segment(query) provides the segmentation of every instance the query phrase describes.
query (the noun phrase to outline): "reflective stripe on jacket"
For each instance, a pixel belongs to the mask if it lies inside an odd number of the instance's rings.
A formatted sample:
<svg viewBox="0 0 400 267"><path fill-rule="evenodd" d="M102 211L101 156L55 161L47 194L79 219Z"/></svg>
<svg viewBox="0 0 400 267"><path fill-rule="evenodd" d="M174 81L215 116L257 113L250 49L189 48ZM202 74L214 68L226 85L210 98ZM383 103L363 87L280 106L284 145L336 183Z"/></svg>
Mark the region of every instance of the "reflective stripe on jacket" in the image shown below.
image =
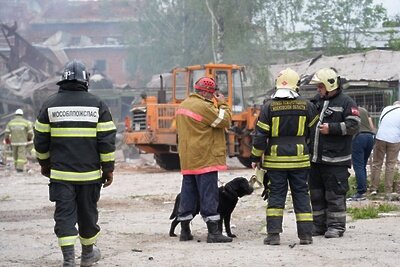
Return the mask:
<svg viewBox="0 0 400 267"><path fill-rule="evenodd" d="M323 99L318 95L313 99L320 114L320 119L315 129L312 134L312 162L334 165L345 165L351 167L352 141L353 135L359 132L360 124L361 120L360 120L358 108L354 100L340 90L336 95L328 99ZM318 126L323 123L329 123L329 134L321 134L318 128Z"/></svg>
<svg viewBox="0 0 400 267"><path fill-rule="evenodd" d="M264 155L262 166L266 169L285 170L308 168L310 167L310 155L307 142L311 130L315 125L318 120L318 115L314 106L307 100L300 97L296 99L273 99L268 101L263 107L260 113L256 126L256 132L253 140L252 159L259 159Z"/></svg>
<svg viewBox="0 0 400 267"><path fill-rule="evenodd" d="M180 158L181 174L199 174L227 169L226 162L226 149L225 128L230 127L231 117L231 112L226 103L219 103L217 108L212 101L206 99L198 94L194 93L182 102L176 113L176 119L178 135L178 150Z"/></svg>
<svg viewBox="0 0 400 267"><path fill-rule="evenodd" d="M98 182L101 177L101 171L105 172L113 171L115 158L115 142L116 128L112 120L111 114L106 104L97 97L87 92L83 86L73 83L68 83L60 86L59 92L49 97L43 105L37 118L35 125L35 133L34 144L38 160L41 165L51 166L50 179L75 183L89 183Z"/></svg>
<svg viewBox="0 0 400 267"><path fill-rule="evenodd" d="M16 115L16 117L9 122L6 127L5 132L5 136L7 137L11 137L11 145L16 146L24 146L28 144L28 140L31 140L33 136L33 130L32 123L29 121L25 119L20 115Z"/></svg>

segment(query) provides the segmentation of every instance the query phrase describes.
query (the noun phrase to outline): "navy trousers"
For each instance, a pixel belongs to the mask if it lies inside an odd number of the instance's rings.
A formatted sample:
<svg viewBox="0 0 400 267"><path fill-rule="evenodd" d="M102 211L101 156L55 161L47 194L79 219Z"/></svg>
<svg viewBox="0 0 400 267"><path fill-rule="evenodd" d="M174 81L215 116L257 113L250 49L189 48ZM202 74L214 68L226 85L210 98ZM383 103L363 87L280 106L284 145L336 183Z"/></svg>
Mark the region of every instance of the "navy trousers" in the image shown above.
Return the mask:
<svg viewBox="0 0 400 267"><path fill-rule="evenodd" d="M178 214L178 221L191 220L196 212L199 202L200 206L200 213L205 222L210 221L215 221L220 220L220 216L217 210L219 202L218 179L218 172L212 172L196 175L183 175L181 191L181 199Z"/></svg>

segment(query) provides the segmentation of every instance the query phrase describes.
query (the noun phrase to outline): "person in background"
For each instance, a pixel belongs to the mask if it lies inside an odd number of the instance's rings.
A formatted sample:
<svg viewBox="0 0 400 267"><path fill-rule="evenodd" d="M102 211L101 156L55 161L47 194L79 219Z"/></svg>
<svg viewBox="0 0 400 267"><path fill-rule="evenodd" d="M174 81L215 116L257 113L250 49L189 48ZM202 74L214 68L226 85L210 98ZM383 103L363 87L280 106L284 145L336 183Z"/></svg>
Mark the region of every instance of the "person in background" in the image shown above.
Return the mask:
<svg viewBox="0 0 400 267"><path fill-rule="evenodd" d="M319 112L319 121L311 139L312 158L311 159L311 170L309 180L310 193L313 212L313 221L314 225L313 236L323 235L327 238L337 238L342 237L346 229L346 194L349 189L348 180L350 174L352 150L351 146L353 135L359 132L360 124L359 110L354 100L347 95L343 93L340 79L335 70L328 68L324 68L317 71L311 79L310 84L316 84L318 93L313 100Z"/></svg>
<svg viewBox="0 0 400 267"><path fill-rule="evenodd" d="M378 191L380 181L381 169L385 159L385 177L384 192L390 197L390 193L395 193L393 189L393 181L396 169L395 168L398 160L398 156L400 148L400 101L395 101L392 106L388 106L383 109L379 119L379 126L377 132L373 151L373 155L371 177L371 184L370 191L371 195L376 195Z"/></svg>
<svg viewBox="0 0 400 267"><path fill-rule="evenodd" d="M58 93L52 95L43 103L35 124L35 135L34 144L42 175L50 178L49 191L49 200L55 203L54 219L55 223L54 230L63 254L63 266L75 266L75 253L74 246L78 235L82 246L80 266L90 266L101 259L100 250L95 246L99 233L97 203L100 197L101 186L106 187L112 183L115 158L115 148L116 128L113 122L111 114L106 104L96 96L88 93L89 76L83 63L74 59L66 64L61 80L56 84L60 86ZM78 230L75 228L78 223Z"/></svg>
<svg viewBox="0 0 400 267"><path fill-rule="evenodd" d="M360 117L361 121L360 128L360 132L353 137L352 148L352 161L357 183L357 191L349 200L357 201L366 199L365 194L367 190L367 169L366 169L369 157L371 153L374 143L375 128L372 120L367 110L363 107L359 107Z"/></svg>
<svg viewBox="0 0 400 267"><path fill-rule="evenodd" d="M15 168L17 172L24 172L24 167L27 162L27 146L30 141L32 141L33 133L33 128L31 122L23 118L23 114L24 114L22 109L17 109L15 112L15 118L10 121L7 125L5 131L5 143L11 145L13 155L14 163Z"/></svg>
<svg viewBox="0 0 400 267"><path fill-rule="evenodd" d="M194 240L190 228L190 223L196 210L199 199L200 207L200 213L207 226L208 230L207 243L213 243L232 242L232 238L222 235L222 230L218 226L220 215L217 210L219 202L218 177L218 171L227 169L226 162L226 149L225 128L229 128L231 121L231 111L225 100L225 96L218 91L216 82L212 78L206 77L201 77L194 85L195 92L182 102L176 112L176 121L178 137L178 148L181 170L183 176L181 190L181 199L178 212L178 219L181 223L181 230L180 241ZM216 100L216 105L212 101Z"/></svg>
<svg viewBox="0 0 400 267"><path fill-rule="evenodd" d="M307 245L312 243L312 235L313 219L311 210L309 190L307 182L310 165L310 156L307 142L311 132L318 120L318 114L313 104L298 95L297 90L300 83L300 76L290 68L280 71L276 80L276 90L269 101L265 103L260 113L255 129L251 159L253 168L259 167L262 159L262 168L267 170L263 182L265 189L262 195L269 198L266 212L267 236L264 240L264 245L280 245L280 234L283 230L282 226L285 203L289 184L291 190L297 226L297 233L301 245Z"/></svg>

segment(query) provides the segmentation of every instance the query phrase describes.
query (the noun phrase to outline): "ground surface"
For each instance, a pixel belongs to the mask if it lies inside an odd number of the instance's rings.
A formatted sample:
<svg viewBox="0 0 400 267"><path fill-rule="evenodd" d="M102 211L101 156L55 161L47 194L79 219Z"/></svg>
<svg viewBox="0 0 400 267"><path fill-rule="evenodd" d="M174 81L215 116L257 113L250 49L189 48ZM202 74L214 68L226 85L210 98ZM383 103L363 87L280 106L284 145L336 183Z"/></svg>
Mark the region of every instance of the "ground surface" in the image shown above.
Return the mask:
<svg viewBox="0 0 400 267"><path fill-rule="evenodd" d="M99 224L103 230L97 244L102 253L102 260L95 266L336 266L399 266L400 258L400 242L399 219L397 215L377 219L353 221L349 217L345 236L339 239L327 239L315 236L313 245L304 246L298 245L293 210L289 199L284 218L284 232L281 236L281 246L267 246L262 244L265 234L265 203L260 196L262 190L257 188L253 194L240 199L232 217L233 231L238 237L230 244L206 244L207 231L204 223L198 215L191 225L196 240L188 242L179 242L178 238L168 237L170 223L169 217L172 210L174 197L180 190L181 177L179 172L165 172L156 167L152 161L147 158L119 164L115 176L114 182L110 187L103 190L99 205L100 215ZM0 168L0 266L60 266L61 255L53 229L53 204L48 199L48 180L40 175L38 167L32 164L30 174L18 174L7 168ZM230 160L230 170L219 174L221 182L226 182L238 176L251 177L252 171L241 167L236 161ZM75 262L79 263L80 246L77 240L77 258ZM350 203L348 205L366 205L366 201ZM175 232L181 231L179 225Z"/></svg>

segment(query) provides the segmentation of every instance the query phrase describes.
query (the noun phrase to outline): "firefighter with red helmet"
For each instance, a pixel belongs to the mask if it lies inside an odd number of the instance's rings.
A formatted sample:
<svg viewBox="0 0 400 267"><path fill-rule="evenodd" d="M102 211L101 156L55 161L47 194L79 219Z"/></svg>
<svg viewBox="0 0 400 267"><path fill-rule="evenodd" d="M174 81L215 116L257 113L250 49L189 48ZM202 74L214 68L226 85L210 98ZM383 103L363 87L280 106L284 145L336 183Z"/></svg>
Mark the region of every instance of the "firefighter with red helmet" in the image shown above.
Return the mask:
<svg viewBox="0 0 400 267"><path fill-rule="evenodd" d="M359 110L354 100L342 92L342 88L340 84L340 79L335 70L328 68L324 68L317 71L313 76L309 84L316 84L318 93L312 101L316 106L320 117L314 132L313 133L311 148L312 152L311 167L309 182L311 199L313 212L313 236L323 235L327 238L337 238L342 236L346 228L346 194L349 189L348 180L350 174L348 170L351 166L352 148L352 139L354 134L358 133L360 124Z"/></svg>
<svg viewBox="0 0 400 267"><path fill-rule="evenodd" d="M80 266L90 266L101 258L100 250L95 245L101 229L98 224L98 214L97 203L99 199L102 186L107 187L112 183L115 157L115 141L116 129L110 112L105 102L88 92L89 75L84 64L76 59L66 63L61 79L57 84L61 87L56 94L50 96L43 104L35 124L35 137L34 142L36 153L41 169L42 174L50 179L49 190L49 200L55 203L54 219L55 223L54 230L63 254L63 266L75 266L75 254L74 245L78 237L82 246Z"/></svg>
<svg viewBox="0 0 400 267"><path fill-rule="evenodd" d="M312 244L312 217L309 192L307 181L310 165L310 155L307 142L311 131L318 120L318 115L314 106L307 100L303 98L297 93L300 77L296 72L288 68L280 72L276 80L276 90L270 99L264 105L261 111L256 125L251 157L253 168L260 166L267 171L264 177L264 185L269 191L269 198L266 212L267 230L267 236L264 240L265 245L279 245L282 226L285 203L289 184L292 196L297 225L297 232L301 245Z"/></svg>
<svg viewBox="0 0 400 267"><path fill-rule="evenodd" d="M227 169L226 162L226 151L225 128L229 127L231 122L231 111L226 103L224 95L219 92L216 83L212 78L202 77L194 85L195 92L182 102L176 112L176 121L178 136L178 149L180 160L181 172L183 176L181 190L181 199L178 212L178 219L181 223L181 230L180 241L194 240L190 228L190 222L193 218L198 202L200 203L200 213L207 225L208 231L207 242L212 243L231 242L232 238L222 235L222 231L218 227L220 219L220 215L217 210L219 198L218 187L218 171Z"/></svg>

